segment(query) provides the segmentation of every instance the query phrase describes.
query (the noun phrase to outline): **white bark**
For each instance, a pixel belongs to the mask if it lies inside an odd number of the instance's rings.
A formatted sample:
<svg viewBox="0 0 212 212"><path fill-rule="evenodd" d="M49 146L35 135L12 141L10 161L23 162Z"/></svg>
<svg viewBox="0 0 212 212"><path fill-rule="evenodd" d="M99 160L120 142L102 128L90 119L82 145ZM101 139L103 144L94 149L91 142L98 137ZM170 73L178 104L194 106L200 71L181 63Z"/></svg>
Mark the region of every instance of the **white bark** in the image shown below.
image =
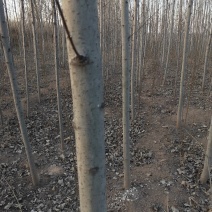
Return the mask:
<svg viewBox="0 0 212 212"><path fill-rule="evenodd" d="M28 161L31 175L32 177L33 184L36 185L38 184L39 178L35 168L35 166L32 154L30 142L29 143L26 126L24 119L22 106L20 100L18 93L18 86L16 76L16 71L14 65L13 57L11 51L8 31L5 18L5 14L2 0L0 0L0 34L2 41L5 58L11 84L14 102L18 119L22 137L25 148Z"/></svg>
<svg viewBox="0 0 212 212"><path fill-rule="evenodd" d="M101 62L100 43L98 27L98 21L97 4L96 0L71 0L73 1L62 0L62 6L65 18L68 28L78 52L86 58L85 60L78 57L70 44L70 40L67 38L67 42L72 91L74 117L73 126L75 131L76 145L78 176L79 185L80 207L81 212L106 212L106 204L105 191L106 187L105 176L105 163L104 140L104 119L103 115L104 111L103 94L103 81L101 69Z"/></svg>
<svg viewBox="0 0 212 212"><path fill-rule="evenodd" d="M124 188L129 190L130 186L130 161L129 134L129 90L130 64L129 66L130 61L129 54L130 50L129 43L129 19L128 14L129 16L128 5L128 0L122 0L121 3L121 23L122 29L121 27L122 39L122 96L122 100L123 114L122 113L123 121L122 119L123 125L123 148L124 168Z"/></svg>
<svg viewBox="0 0 212 212"><path fill-rule="evenodd" d="M185 79L184 81L186 71L187 57L188 42L189 34L190 19L191 15L193 0L189 0L188 10L187 13L185 29L184 45L183 50L182 68L181 73L180 91L179 103L178 105L177 122L177 128L179 128L181 124L182 118L182 112L184 96L184 87L185 87L184 83Z"/></svg>

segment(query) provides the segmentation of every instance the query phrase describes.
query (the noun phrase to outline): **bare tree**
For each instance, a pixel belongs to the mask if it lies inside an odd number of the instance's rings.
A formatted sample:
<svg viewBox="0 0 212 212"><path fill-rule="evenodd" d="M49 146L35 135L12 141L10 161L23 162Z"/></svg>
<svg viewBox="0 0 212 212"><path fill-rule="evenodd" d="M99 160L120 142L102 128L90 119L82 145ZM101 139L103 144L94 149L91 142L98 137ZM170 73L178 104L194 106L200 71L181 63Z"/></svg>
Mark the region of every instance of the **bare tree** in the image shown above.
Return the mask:
<svg viewBox="0 0 212 212"><path fill-rule="evenodd" d="M211 119L210 128L209 130L208 141L205 157L204 165L202 173L200 179L200 181L203 185L207 181L209 177L210 169L212 162L212 116Z"/></svg>
<svg viewBox="0 0 212 212"><path fill-rule="evenodd" d="M174 11L175 7L175 0L173 0L172 4L172 8L171 21L171 26L169 38L168 45L168 50L167 54L166 63L164 75L163 85L164 85L167 77L168 66L169 64L170 53L172 41L173 30L174 24L174 17L175 11L174 13L175 9Z"/></svg>
<svg viewBox="0 0 212 212"><path fill-rule="evenodd" d="M130 187L130 161L129 134L129 109L130 111L129 104L129 74L130 70L129 61L129 21L128 12L129 14L128 7L128 0L122 0L121 3L121 21L122 29L121 27L122 35L122 99L123 97L122 102L123 112L122 116L123 128L123 148L124 168L124 185L125 189L129 189Z"/></svg>
<svg viewBox="0 0 212 212"><path fill-rule="evenodd" d="M139 33L140 35L140 50L139 48L140 55L139 59L140 63L139 61L140 64L138 72L139 72L138 75L138 90L140 93L141 89L141 79L142 73L144 76L144 57L145 41L145 27L146 29L145 22L146 22L145 17L146 17L145 14L145 0L142 1L141 14L141 32Z"/></svg>
<svg viewBox="0 0 212 212"><path fill-rule="evenodd" d="M179 5L179 13L178 28L178 35L177 50L177 68L175 74L175 85L174 94L176 95L177 82L178 78L178 73L180 69L180 57L181 59L180 55L182 43L182 0L180 0Z"/></svg>
<svg viewBox="0 0 212 212"><path fill-rule="evenodd" d="M25 33L26 35L25 28L25 13L24 4L24 0L21 0L21 7L22 17L21 24L22 22L21 26L22 34L23 41L22 39L23 47L23 55L25 71L25 78L26 94L26 113L28 117L29 115L29 97L28 80L28 70L26 56L26 44Z"/></svg>
<svg viewBox="0 0 212 212"><path fill-rule="evenodd" d="M208 63L208 59L210 48L212 36L212 26L210 32L208 42L206 49L205 57L204 68L203 75L202 86L202 90L204 90L205 82L206 75Z"/></svg>
<svg viewBox="0 0 212 212"><path fill-rule="evenodd" d="M66 43L65 31L63 28L62 34L63 32L62 37L62 63L65 68L65 63L66 53L65 55L66 51L66 46L65 48L66 44L65 41Z"/></svg>
<svg viewBox="0 0 212 212"><path fill-rule="evenodd" d="M186 70L187 58L188 40L189 32L190 20L192 8L193 0L189 0L187 15L186 19L185 32L184 43L183 52L182 67L181 74L180 91L179 103L178 107L177 120L177 128L179 128L181 124L182 118L182 110L183 106L184 94L185 84L184 86L185 74Z"/></svg>
<svg viewBox="0 0 212 212"><path fill-rule="evenodd" d="M59 64L58 49L58 34L57 17L55 5L55 0L52 0L53 11L54 23L54 34L55 58L55 70L56 82L57 98L58 110L59 126L60 132L61 150L63 155L64 153L64 142L63 129L62 116L61 101L60 88L59 73L58 68Z"/></svg>
<svg viewBox="0 0 212 212"><path fill-rule="evenodd" d="M138 17L137 19L138 4L139 4L138 0L135 0L134 5L134 21L133 28L132 45L132 56L131 73L131 120L135 119L134 118L134 99L135 93L134 95L135 85L134 87L135 81L135 72L136 58L136 54L137 34L136 29L137 31L137 23ZM122 23L122 27L123 25L125 23ZM123 39L122 41L122 46L123 44ZM126 40L125 42L127 42ZM125 20L126 22L126 19Z"/></svg>
<svg viewBox="0 0 212 212"><path fill-rule="evenodd" d="M167 29L168 21L167 23L168 15L168 2L167 0L163 0L163 9L164 13L163 18L163 41L162 54L161 63L161 67L165 66L164 65L165 56L167 43Z"/></svg>
<svg viewBox="0 0 212 212"><path fill-rule="evenodd" d="M79 187L80 205L80 210L83 212L106 212L106 202L105 191L106 187L105 172L104 132L104 120L103 85L103 81L101 67L101 61L100 44L98 26L97 2L94 0L86 0L86 4L84 0L75 0L69 1L63 0L62 5L64 16L63 21L65 25L67 19L67 28L66 32L70 32L72 38L68 35L67 43L69 63L71 83L72 88L73 108L74 115L73 126L75 131ZM57 5L59 4L57 0Z"/></svg>
<svg viewBox="0 0 212 212"><path fill-rule="evenodd" d="M39 103L40 101L40 81L39 64L38 51L37 36L35 20L34 5L34 0L30 0L31 9L32 17L32 25L33 37L34 53L35 66L36 70L37 80L37 86L38 98Z"/></svg>
<svg viewBox="0 0 212 212"><path fill-rule="evenodd" d="M38 172L37 174L32 154L30 142L29 143L26 126L24 119L22 106L20 100L18 93L18 86L16 78L16 71L14 66L13 57L11 51L9 39L9 35L7 27L5 18L5 14L2 0L0 0L0 34L2 41L5 58L11 84L14 102L18 119L22 137L26 152L27 156L33 183L35 185L37 185L39 181Z"/></svg>

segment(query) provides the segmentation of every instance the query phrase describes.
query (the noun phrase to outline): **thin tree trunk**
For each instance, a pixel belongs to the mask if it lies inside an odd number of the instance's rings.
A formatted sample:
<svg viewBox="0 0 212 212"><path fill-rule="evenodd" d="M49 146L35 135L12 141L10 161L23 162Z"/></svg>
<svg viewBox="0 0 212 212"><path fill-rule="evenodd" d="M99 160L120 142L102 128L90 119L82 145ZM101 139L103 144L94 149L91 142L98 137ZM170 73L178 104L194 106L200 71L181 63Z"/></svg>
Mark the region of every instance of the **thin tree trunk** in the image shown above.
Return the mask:
<svg viewBox="0 0 212 212"><path fill-rule="evenodd" d="M17 41L15 42L18 42L19 49L18 47L19 51L20 57L22 57L21 44L21 39L20 34L21 36L21 30L19 33L19 29L21 28L18 22L18 17L16 7L16 1L18 4L18 1L13 0L14 15L14 16L16 20L17 26L16 27L18 28L17 32L17 36L16 34L17 38Z"/></svg>
<svg viewBox="0 0 212 212"><path fill-rule="evenodd" d="M130 111L129 104L129 96L130 66L129 55L130 51L129 40L129 19L128 14L129 16L128 5L128 0L122 0L121 3L121 23L122 29L121 27L122 41L122 99L123 97L122 104L123 110L122 114L123 120L122 119L123 125L123 148L124 168L124 188L129 190L130 186L130 158L129 137L129 109Z"/></svg>
<svg viewBox="0 0 212 212"><path fill-rule="evenodd" d="M13 57L10 49L9 36L6 23L4 9L2 0L0 0L0 33L2 41L4 52L7 67L11 84L14 102L18 119L22 137L25 148L30 170L31 175L33 184L37 185L39 181L38 172L37 174L36 170L31 149L31 146L29 141L28 138L26 126L24 119L22 106L20 100L18 93L18 86L16 76L16 71L14 65Z"/></svg>
<svg viewBox="0 0 212 212"><path fill-rule="evenodd" d="M164 30L163 35L163 47L162 52L161 65L162 69L164 66L164 62L166 49L167 37L167 24L168 26L167 21L168 6L168 2L165 0L163 2L164 12L165 14L163 20L163 32Z"/></svg>
<svg viewBox="0 0 212 212"><path fill-rule="evenodd" d="M172 5L173 3L172 8L172 15L171 24L170 35L168 45L168 49L166 63L164 75L163 85L165 85L166 80L167 76L168 67L169 63L170 53L172 41L173 28L174 24L174 14L175 0L173 0Z"/></svg>
<svg viewBox="0 0 212 212"><path fill-rule="evenodd" d="M209 98L211 96L212 92L212 77L211 75L211 80L209 88Z"/></svg>
<svg viewBox="0 0 212 212"><path fill-rule="evenodd" d="M58 31L57 18L55 4L55 0L52 0L53 11L54 21L54 35L55 59L55 71L56 81L57 99L58 113L59 123L60 135L61 147L62 155L64 155L64 144L63 127L62 113L61 104L60 86L59 75L58 68L59 64L58 49Z"/></svg>
<svg viewBox="0 0 212 212"><path fill-rule="evenodd" d="M0 122L3 127L3 115L1 107L1 98L0 101Z"/></svg>
<svg viewBox="0 0 212 212"><path fill-rule="evenodd" d="M154 56L155 60L157 60L158 46L159 48L158 41L158 36L159 20L159 15L158 2L154 2L155 6L154 11L154 15L152 16L156 16L155 19L155 28L154 32L155 31L154 35L155 39L154 40L155 44L153 48Z"/></svg>
<svg viewBox="0 0 212 212"><path fill-rule="evenodd" d="M178 129L181 125L182 117L182 112L184 97L184 91L185 87L184 82L185 84L184 80L186 72L187 56L188 42L189 34L189 30L190 22L191 12L193 1L194 0L189 0L189 2L187 14L187 18L185 28L185 33L184 42L183 53L182 66L181 75L180 90L180 94L178 107L177 120L177 127Z"/></svg>
<svg viewBox="0 0 212 212"><path fill-rule="evenodd" d="M45 66L45 57L46 55L45 50L45 46L44 31L43 20L42 11L43 13L42 8L42 4L43 4L41 0L37 3L37 7L40 7L40 11L37 12L39 13L37 13L39 17L38 21L39 19L40 29L41 38L42 46L42 51L44 64Z"/></svg>
<svg viewBox="0 0 212 212"><path fill-rule="evenodd" d="M144 57L145 41L145 24L146 26L145 21L146 23L145 16L145 0L143 0L141 10L141 34L140 32L141 37L140 44L141 42L140 52L140 56L139 61L140 59L140 64L138 80L138 90L139 106L137 107L140 107L140 98L141 86L142 88L141 83L141 79L143 75L144 77Z"/></svg>
<svg viewBox="0 0 212 212"><path fill-rule="evenodd" d="M103 85L103 81L101 69L101 61L100 44L98 26L98 21L97 4L96 0L86 0L86 4L84 0L71 0L73 1L62 0L63 11L65 18L67 21L68 30L71 34L74 44L70 44L71 39L67 39L67 43L72 91L74 116L73 125L75 131L76 145L78 176L79 185L80 207L81 212L106 212L106 199L105 195L106 185L105 173L104 130L104 120ZM75 51L72 47L75 46Z"/></svg>
<svg viewBox="0 0 212 212"><path fill-rule="evenodd" d="M180 9L179 15L178 30L178 40L177 44L178 42L177 51L177 68L175 74L175 81L174 96L176 96L177 82L178 78L178 74L180 67L180 60L181 62L180 57L181 59L180 55L181 49L182 31L182 0L180 0L179 11Z"/></svg>
<svg viewBox="0 0 212 212"><path fill-rule="evenodd" d="M202 173L200 177L200 182L203 184L205 184L209 177L209 172L212 162L212 118L211 116L211 121L210 126L208 140L207 147L205 157L204 165Z"/></svg>
<svg viewBox="0 0 212 212"><path fill-rule="evenodd" d="M203 77L202 84L202 91L204 91L205 82L207 67L208 63L208 59L210 48L212 36L212 28L211 28L209 37L208 44L206 48L205 58L204 67Z"/></svg>
<svg viewBox="0 0 212 212"><path fill-rule="evenodd" d="M37 80L37 84L38 100L40 104L40 81L39 64L38 54L37 41L37 36L35 22L34 5L34 0L30 0L31 5L32 21L32 25L33 37L34 53L34 57L36 69Z"/></svg>
<svg viewBox="0 0 212 212"><path fill-rule="evenodd" d="M143 39L143 48L142 46L143 52L142 51L143 57L142 64L143 70L142 68L143 77L144 79L145 73L145 61L146 53L147 43L147 39L148 23L147 18L148 20L148 13L146 4L146 0L143 0L143 23L146 23L144 24L143 25L143 33L142 31L143 36L142 41Z"/></svg>
<svg viewBox="0 0 212 212"><path fill-rule="evenodd" d="M25 30L25 13L24 4L24 0L21 0L21 4L22 20L22 25L21 25L23 42L23 55L25 71L25 78L26 94L26 112L28 118L29 115L29 97L28 80L28 73L26 55L26 47Z"/></svg>
<svg viewBox="0 0 212 212"><path fill-rule="evenodd" d="M5 17L7 24L8 33L11 34L10 31L9 22L8 13L6 0L4 0L5 16ZM11 39L9 35L9 41L11 44Z"/></svg>
<svg viewBox="0 0 212 212"><path fill-rule="evenodd" d="M44 32L43 15L43 11L42 6L43 4L41 0L34 2L34 5L37 16L37 30L39 27L38 35L37 33L37 38L40 38L41 45L41 49L40 51L42 55L42 60L41 58L43 69L44 71L46 68L46 56L45 45Z"/></svg>
<svg viewBox="0 0 212 212"><path fill-rule="evenodd" d="M131 121L133 120L135 115L134 113L134 109L135 105L134 107L135 91L135 85L134 87L135 81L135 69L136 55L135 57L136 53L136 36L137 32L136 34L137 24L137 18L138 2L139 4L138 0L135 0L134 7L135 8L134 11L134 20L132 42L132 57L131 74ZM123 46L123 41L122 44ZM123 26L123 23L122 24Z"/></svg>
<svg viewBox="0 0 212 212"><path fill-rule="evenodd" d="M66 42L65 29L63 29L62 42L62 63L65 68L65 53L66 49L65 48Z"/></svg>

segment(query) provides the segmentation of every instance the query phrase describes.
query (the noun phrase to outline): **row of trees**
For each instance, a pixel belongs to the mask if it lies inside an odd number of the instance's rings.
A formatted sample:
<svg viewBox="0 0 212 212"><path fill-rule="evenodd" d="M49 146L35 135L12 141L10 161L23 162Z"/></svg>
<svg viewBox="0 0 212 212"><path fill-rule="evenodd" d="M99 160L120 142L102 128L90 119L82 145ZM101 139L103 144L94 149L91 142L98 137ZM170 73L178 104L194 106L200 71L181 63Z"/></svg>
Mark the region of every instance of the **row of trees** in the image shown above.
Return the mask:
<svg viewBox="0 0 212 212"><path fill-rule="evenodd" d="M171 75L175 74L174 86L176 87L179 80L179 74L181 68L186 19L186 9L188 5L182 1L147 1L134 1L129 1L129 14L130 32L131 54L132 58L131 63L131 68L135 74L131 75L131 81L135 80L137 89L145 70L145 66L150 58L160 67L159 73L163 79L161 84L165 83L167 78ZM121 33L121 10L119 1L108 1L99 2L99 19L100 39L103 55L104 73L107 77L120 67L121 61L121 41L120 37ZM192 16L191 17L188 41L188 50L189 62L191 66L196 56L199 65L205 61L205 67L202 75L202 90L205 86L209 86L210 82L206 81L207 69L207 61L206 50L211 37L210 16L211 6L210 2L195 1L191 9ZM52 49L51 45L47 45L48 41L52 40L53 36L53 15L50 2L45 2L41 1L33 1L35 29L37 33L38 47L41 51L44 59L46 54ZM11 36L17 46L17 38L20 42L22 36L21 29L20 8L19 1L13 4L18 8L12 7L7 14L13 17L10 25L19 30L15 33L10 33L16 37ZM26 1L24 5L25 11L25 27L27 31L26 41L31 40L33 31L31 25L31 5ZM61 58L61 62L65 60L64 45L64 31L62 28L62 20L58 18L58 26L59 47L62 47L63 58ZM176 74L170 69L170 65L176 60ZM131 99L133 105L135 93L134 93ZM132 117L134 114L134 106L132 109ZM19 50L22 51L21 44Z"/></svg>
<svg viewBox="0 0 212 212"><path fill-rule="evenodd" d="M101 60L100 45L98 26L98 20L97 5L95 1L90 1L86 4L82 1L76 1L71 3L67 1L63 1L63 11L58 1L52 0L54 31L55 59L55 65L57 96L60 127L61 136L63 132L60 99L60 90L58 74L58 27L56 9L57 4L67 35L67 45L69 60L69 64L72 88L72 92L74 116L73 124L75 132L77 157L78 175L81 211L106 211L105 189L106 185L105 178L105 165L104 142L103 95L103 81L101 69ZM5 9L2 1L0 1L0 25L1 39L13 94L17 114L28 160L33 183L36 186L39 182L39 178L35 167L30 144L27 134L26 125L24 120L23 109L20 100L13 57L12 55L9 32L9 28L6 21ZM32 16L32 30L37 80L37 85L38 101L41 102L40 93L40 84L37 35L35 20L34 5L35 1L30 1ZM23 0L21 1L22 5L22 24L23 46L26 80L27 83L27 73L25 45L25 24L24 19L25 12Z"/></svg>
<svg viewBox="0 0 212 212"><path fill-rule="evenodd" d="M34 185L38 184L39 178L36 172L25 125L23 111L18 94L18 89L12 52L22 57L25 68L26 96L27 100L27 116L29 113L28 70L26 53L27 49L33 48L37 83L37 89L38 101L41 102L40 79L41 65L54 46L55 64L55 70L61 147L62 153L64 148L60 94L60 86L58 74L58 67L65 64L65 33L67 46L72 92L74 117L73 124L75 132L81 211L106 211L105 194L105 167L104 144L104 126L103 113L104 109L103 90L103 75L106 79L120 71L120 67L122 63L123 129L124 184L125 189L130 189L129 129L131 121L136 117L136 109L140 96L142 88L142 80L152 74L154 84L156 73L159 77L158 83L165 86L168 78L173 78L175 91L175 96L180 87L177 121L177 127L179 128L183 119L183 106L185 98L186 80L190 74L195 74L199 68L203 65L202 78L202 91L206 87L210 89L212 83L207 80L209 75L207 68L211 58L210 49L212 32L211 19L211 2L206 2L189 0L188 3L181 0L165 1L141 1L137 0L129 1L107 0L98 2L89 0L85 4L83 0L63 1L61 8L59 1L35 1L35 0L15 2L12 10L8 10L7 4L0 0L1 26L1 39L8 71L18 118ZM155 70L151 73L147 73L145 67L149 61L154 64ZM192 64L195 70L188 71ZM178 78L181 68L181 79ZM55 45L50 45L52 39ZM173 63L176 67L172 70ZM42 55L44 59L40 60Z"/></svg>

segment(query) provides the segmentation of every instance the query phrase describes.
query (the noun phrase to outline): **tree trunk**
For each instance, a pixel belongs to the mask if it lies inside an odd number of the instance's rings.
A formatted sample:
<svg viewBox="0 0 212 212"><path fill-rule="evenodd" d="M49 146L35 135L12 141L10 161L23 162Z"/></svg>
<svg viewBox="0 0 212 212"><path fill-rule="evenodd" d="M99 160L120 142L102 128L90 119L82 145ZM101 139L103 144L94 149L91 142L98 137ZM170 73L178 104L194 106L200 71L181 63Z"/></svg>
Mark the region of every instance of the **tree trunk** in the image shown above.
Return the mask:
<svg viewBox="0 0 212 212"><path fill-rule="evenodd" d="M21 6L22 18L21 22L22 21L21 27L22 31L23 45L23 57L24 61L25 73L25 77L26 93L26 112L28 118L29 115L29 97L28 80L28 73L27 66L26 53L26 49L25 32L25 13L24 4L24 0L21 0Z"/></svg>
<svg viewBox="0 0 212 212"><path fill-rule="evenodd" d="M212 92L212 77L211 75L211 80L209 88L209 98L211 96Z"/></svg>
<svg viewBox="0 0 212 212"><path fill-rule="evenodd" d="M169 38L168 47L168 49L166 63L164 75L163 85L165 85L166 80L167 76L168 67L169 63L170 53L172 41L173 28L174 24L174 16L175 12L174 14L175 9L174 11L175 5L175 0L173 0L172 5L173 3L172 7L172 11L171 26Z"/></svg>
<svg viewBox="0 0 212 212"><path fill-rule="evenodd" d="M177 83L178 77L178 73L180 69L180 63L181 59L180 61L181 55L180 57L181 48L182 32L182 0L180 0L179 7L179 15L178 30L178 35L177 50L177 67L175 73L175 81L174 96L176 96Z"/></svg>
<svg viewBox="0 0 212 212"><path fill-rule="evenodd" d="M202 90L204 91L205 80L206 76L207 67L208 63L208 59L210 48L212 36L212 28L211 28L209 36L208 44L206 48L205 58L204 67L203 77L202 84Z"/></svg>
<svg viewBox="0 0 212 212"><path fill-rule="evenodd" d="M130 111L129 104L129 79L130 75L129 54L130 50L129 45L129 19L128 14L129 16L128 5L128 0L122 0L121 3L121 23L122 29L121 27L122 39L122 98L123 98L122 102L123 112L122 116L123 118L122 123L123 121L123 148L124 168L124 188L129 190L130 186L130 161L129 134L129 109Z"/></svg>
<svg viewBox="0 0 212 212"><path fill-rule="evenodd" d="M21 57L22 57L22 53L21 48L22 50L21 45L21 39L20 34L21 36L21 29L20 31L21 27L21 23L19 26L18 16L16 8L16 2L19 2L16 0L17 1L13 0L13 4L12 8L14 9L14 16L16 20L15 22L17 23L16 27L18 28L17 33L17 38L16 42L18 42L18 47L20 48L18 48L20 56Z"/></svg>
<svg viewBox="0 0 212 212"><path fill-rule="evenodd" d="M66 49L65 48L66 42L65 29L63 29L62 34L62 63L65 68L65 57L66 59L65 53Z"/></svg>
<svg viewBox="0 0 212 212"><path fill-rule="evenodd" d="M54 35L55 59L55 70L56 82L57 100L58 111L59 125L60 132L61 150L62 154L64 154L64 144L63 127L61 103L60 86L59 75L58 68L59 64L58 49L58 31L57 18L55 4L55 0L52 0L53 11L54 23Z"/></svg>
<svg viewBox="0 0 212 212"><path fill-rule="evenodd" d="M145 0L143 0L141 8L141 32L139 33L140 35L140 41L139 41L141 45L140 46L140 50L139 48L140 54L139 60L140 66L138 67L140 67L138 71L139 72L138 75L138 93L139 103L138 107L140 107L140 100L141 84L142 83L141 80L142 76L144 76L144 57L145 41L145 29L146 25L145 21L146 23L145 16Z"/></svg>
<svg viewBox="0 0 212 212"><path fill-rule="evenodd" d="M136 33L137 27L137 18L138 2L139 4L138 0L135 0L134 7L134 23L133 28L132 45L132 56L131 73L131 121L133 121L135 115L134 112L134 103L135 95L134 93L135 89L134 85L135 81L135 72L136 56L136 37L137 31ZM122 41L122 46L123 44L123 39ZM127 58L126 58L124 59L129 59ZM123 22L122 25L124 24ZM127 10L128 12L128 9ZM126 41L127 43L127 40Z"/></svg>
<svg viewBox="0 0 212 212"><path fill-rule="evenodd" d="M38 41L40 37L40 41L41 45L40 51L42 56L41 62L42 60L42 66L44 71L46 68L46 57L45 44L44 31L45 25L44 27L43 14L43 10L42 6L43 4L41 0L36 0L38 1L34 2L35 12L37 13L35 13L37 17L37 35Z"/></svg>
<svg viewBox="0 0 212 212"><path fill-rule="evenodd" d="M186 71L187 57L187 49L188 45L189 31L190 22L191 12L193 1L194 0L189 0L189 4L188 7L186 23L185 28L185 33L184 42L183 53L182 66L181 75L180 90L180 94L178 107L177 120L177 128L179 128L181 124L182 118L182 112L184 97L184 86L185 88L184 81Z"/></svg>
<svg viewBox="0 0 212 212"><path fill-rule="evenodd" d="M10 36L11 33L10 32L9 20L8 13L7 4L6 0L4 0L5 16L5 17L7 24L7 29ZM9 35L9 42L11 43L11 40Z"/></svg>
<svg viewBox="0 0 212 212"><path fill-rule="evenodd" d="M75 131L76 145L78 176L79 185L80 207L81 212L106 212L106 200L105 193L106 185L105 174L104 129L104 120L103 85L103 81L101 69L101 61L100 44L98 26L98 21L97 4L96 0L71 0L73 1L62 0L63 10L68 29L71 34L74 44L71 46L71 38L67 39L67 43L69 63L72 91L74 116L73 125ZM73 48L75 46L75 51Z"/></svg>
<svg viewBox="0 0 212 212"><path fill-rule="evenodd" d="M163 42L162 53L161 64L161 68L165 67L164 66L164 63L166 51L167 37L167 32L168 20L167 16L168 12L168 2L165 0L163 2L163 8L164 6L163 10L164 12L163 23Z"/></svg>
<svg viewBox="0 0 212 212"><path fill-rule="evenodd" d="M209 132L208 141L205 157L204 165L202 173L200 178L200 182L203 184L205 184L209 177L210 168L212 163L212 118L211 116L211 120Z"/></svg>
<svg viewBox="0 0 212 212"><path fill-rule="evenodd" d="M38 55L37 40L37 36L35 22L34 6L34 0L30 0L31 5L32 21L32 25L33 37L34 53L34 57L36 69L37 80L37 84L38 100L40 104L40 77L39 68Z"/></svg>
<svg viewBox="0 0 212 212"><path fill-rule="evenodd" d="M2 0L0 0L0 33L2 41L5 58L11 84L14 102L18 119L22 137L24 144L29 165L30 171L32 177L32 181L34 185L37 185L39 181L39 178L35 168L35 166L32 154L30 142L29 143L26 126L23 115L23 111L22 107L18 93L18 86L16 76L16 71L14 65L13 57L11 51L9 40L9 36L6 23L4 9Z"/></svg>

